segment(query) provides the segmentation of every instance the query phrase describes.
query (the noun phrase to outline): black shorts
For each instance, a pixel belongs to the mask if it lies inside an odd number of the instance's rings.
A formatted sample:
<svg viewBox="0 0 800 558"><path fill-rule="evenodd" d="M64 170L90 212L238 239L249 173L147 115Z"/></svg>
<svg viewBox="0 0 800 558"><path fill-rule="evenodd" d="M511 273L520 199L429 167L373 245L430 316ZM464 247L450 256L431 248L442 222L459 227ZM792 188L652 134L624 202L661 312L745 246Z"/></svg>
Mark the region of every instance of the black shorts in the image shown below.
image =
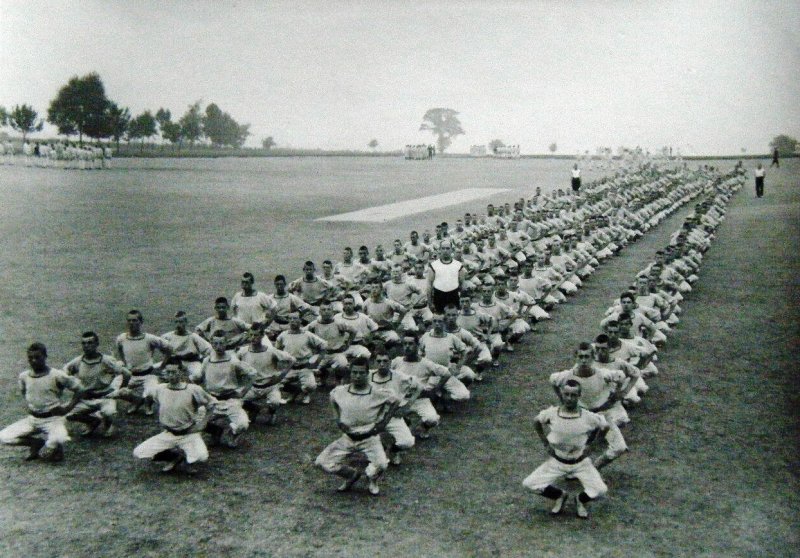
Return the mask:
<svg viewBox="0 0 800 558"><path fill-rule="evenodd" d="M571 180L571 184L572 190L576 192L580 189L581 185L581 178L577 178L573 177Z"/></svg>
<svg viewBox="0 0 800 558"><path fill-rule="evenodd" d="M432 297L433 301L433 310L435 313L442 314L446 306L452 304L458 308L460 305L460 290L458 289L451 291L440 291L434 288Z"/></svg>

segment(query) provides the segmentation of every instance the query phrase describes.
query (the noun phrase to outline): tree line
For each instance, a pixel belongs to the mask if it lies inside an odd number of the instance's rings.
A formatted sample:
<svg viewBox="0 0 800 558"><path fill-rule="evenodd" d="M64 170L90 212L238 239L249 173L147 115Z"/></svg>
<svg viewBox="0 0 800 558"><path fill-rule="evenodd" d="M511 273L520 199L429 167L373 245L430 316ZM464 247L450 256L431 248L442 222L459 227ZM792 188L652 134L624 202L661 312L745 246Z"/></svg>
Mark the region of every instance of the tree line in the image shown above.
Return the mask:
<svg viewBox="0 0 800 558"><path fill-rule="evenodd" d="M82 146L85 137L95 140L107 139L115 141L118 147L121 140L133 141L140 140L143 148L144 141L158 134L179 149L185 144L191 146L203 139L207 139L213 146L241 148L249 135L249 124L240 124L229 114L213 102L202 109L199 101L192 104L180 118L174 120L169 109L159 108L154 114L149 109L136 116L132 116L128 107L122 107L107 97L101 78L97 73L91 73L82 77L74 76L58 92L56 96L50 103L47 113L47 121L57 127L59 134L69 137L76 136ZM10 111L0 106L0 126L8 126L22 134L23 142L27 140L27 135L42 130L44 124L35 108L26 104L14 106Z"/></svg>

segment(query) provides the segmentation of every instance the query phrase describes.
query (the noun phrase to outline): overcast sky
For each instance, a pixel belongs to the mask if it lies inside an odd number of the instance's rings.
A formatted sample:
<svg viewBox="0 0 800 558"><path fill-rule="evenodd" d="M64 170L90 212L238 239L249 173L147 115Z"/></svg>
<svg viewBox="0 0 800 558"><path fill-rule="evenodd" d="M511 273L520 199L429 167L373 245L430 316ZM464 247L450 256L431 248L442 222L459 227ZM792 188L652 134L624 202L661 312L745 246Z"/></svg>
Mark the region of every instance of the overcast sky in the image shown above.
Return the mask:
<svg viewBox="0 0 800 558"><path fill-rule="evenodd" d="M605 146L679 147L684 153L765 153L769 141L780 132L800 138L800 1L750 1L484 2L316 1L262 2L63 1L0 0L0 105L31 104L44 116L50 101L71 76L99 72L109 97L135 114L165 106L178 118L193 101L214 102L240 122L251 124L249 146L270 135L282 146L361 149L374 137L383 149L398 149L408 143L434 142L432 134L418 131L424 112L433 106L456 109L466 134L457 138L450 150L458 153L496 138L521 146L522 153L543 153L553 141L564 154Z"/></svg>

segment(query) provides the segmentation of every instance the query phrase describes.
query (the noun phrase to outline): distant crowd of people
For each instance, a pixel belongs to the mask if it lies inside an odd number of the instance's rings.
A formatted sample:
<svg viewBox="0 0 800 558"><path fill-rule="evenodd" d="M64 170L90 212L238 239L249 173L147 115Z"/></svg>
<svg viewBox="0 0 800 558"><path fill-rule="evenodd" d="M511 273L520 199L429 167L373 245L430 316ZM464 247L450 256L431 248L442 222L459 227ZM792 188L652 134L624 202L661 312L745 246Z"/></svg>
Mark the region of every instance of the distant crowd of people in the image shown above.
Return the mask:
<svg viewBox="0 0 800 558"><path fill-rule="evenodd" d="M428 159L432 159L436 154L436 147L432 145L419 144L417 145L406 145L404 148L404 155L405 159L421 160Z"/></svg>
<svg viewBox="0 0 800 558"><path fill-rule="evenodd" d="M73 142L23 142L19 151L11 141L0 142L0 161L4 165L17 165L21 166L88 170L109 168L113 155L112 147L104 146L81 145Z"/></svg>
<svg viewBox="0 0 800 558"><path fill-rule="evenodd" d="M655 373L655 350L677 319L680 295L692 281L706 246L742 173L723 174L711 167L692 170L647 163L588 184L578 192L560 190L496 206L489 203L484 214L467 213L452 226L442 222L433 233L412 231L407 242L395 239L390 250L344 247L340 261L306 262L298 278L275 275L272 294L258 290L253 273L242 274L240 288L231 298L217 296L212 315L191 328L185 311L174 312L174 329L159 336L145 332L142 312L130 310L125 331L116 337L113 356L100 351L100 335L88 329L80 339L82 353L59 368L48 366L46 345L34 342L27 351L30 368L18 377L29 415L0 431L0 444L28 446L28 459L63 460L70 424L83 424L83 435L116 435L118 402L126 402L128 414L157 415L162 431L134 447L134 457L162 462L164 471L189 470L208 459L207 443L233 448L260 416L267 425L278 424L280 407L293 402L305 407L320 388L331 388L329 398L341 436L322 451L314 462L319 468L342 478L341 491L349 490L364 476L371 494L379 494L379 480L391 464L400 465L402 454L430 436L445 411L467 406L472 391L501 365L501 360L591 276L595 269L693 199L705 197L671 244L643 274L634 291L623 295L606 320L604 337L578 349L579 365L569 374L552 378L563 405L537 417L543 440L555 461L526 480L525 486L563 503L565 496L550 487L557 473L574 474L586 488L577 498L582 506L604 492L602 481L585 454L586 444L599 430L610 447L596 465L601 467L624 451L622 435L610 423L620 424L620 400L635 403L646 390L644 378ZM604 371L591 389L581 379L595 356ZM577 413L588 418L577 423L563 422ZM595 415L613 408L618 415ZM357 453L367 462L352 461Z"/></svg>

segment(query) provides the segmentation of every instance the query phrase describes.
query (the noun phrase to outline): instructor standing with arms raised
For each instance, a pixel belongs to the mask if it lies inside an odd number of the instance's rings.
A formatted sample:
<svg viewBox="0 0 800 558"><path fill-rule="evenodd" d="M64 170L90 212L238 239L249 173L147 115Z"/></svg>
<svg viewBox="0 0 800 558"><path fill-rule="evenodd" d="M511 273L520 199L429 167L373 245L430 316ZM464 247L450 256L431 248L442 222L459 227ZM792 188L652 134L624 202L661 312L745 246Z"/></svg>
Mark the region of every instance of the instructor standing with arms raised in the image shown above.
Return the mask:
<svg viewBox="0 0 800 558"><path fill-rule="evenodd" d="M451 242L447 241L442 241L439 247L437 260L432 260L429 264L428 279L429 285L428 294L428 303L435 313L442 314L447 305L452 304L459 308L459 300L460 290L465 278L465 270L461 262L453 259Z"/></svg>

